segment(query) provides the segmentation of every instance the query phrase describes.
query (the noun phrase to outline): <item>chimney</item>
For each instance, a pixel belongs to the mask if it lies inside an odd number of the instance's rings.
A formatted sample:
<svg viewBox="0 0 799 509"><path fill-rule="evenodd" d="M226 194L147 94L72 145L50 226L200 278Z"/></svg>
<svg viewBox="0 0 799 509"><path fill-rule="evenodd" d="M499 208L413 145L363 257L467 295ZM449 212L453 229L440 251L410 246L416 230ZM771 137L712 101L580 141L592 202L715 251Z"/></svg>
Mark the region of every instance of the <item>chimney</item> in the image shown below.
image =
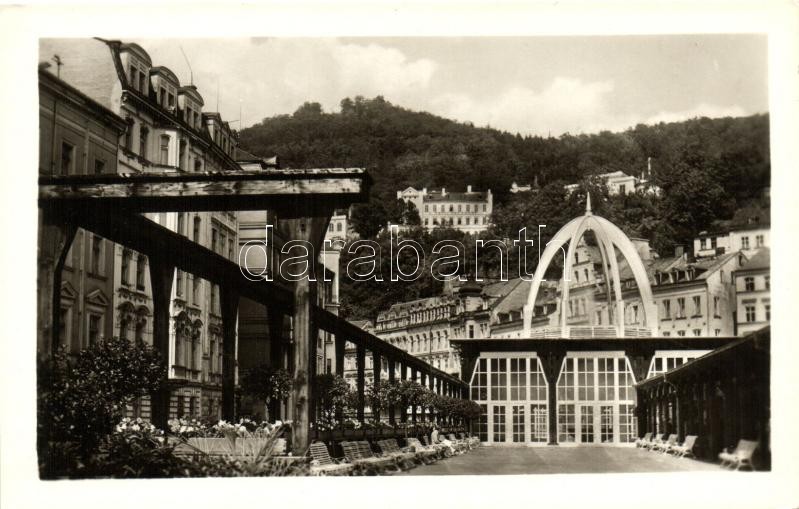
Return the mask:
<svg viewBox="0 0 799 509"><path fill-rule="evenodd" d="M442 187L441 190L441 194L443 196L441 197L446 196L446 189Z"/></svg>
<svg viewBox="0 0 799 509"><path fill-rule="evenodd" d="M427 194L427 189L428 188L424 187L421 194L424 196L428 195Z"/></svg>
<svg viewBox="0 0 799 509"><path fill-rule="evenodd" d="M647 178L651 177L651 156L647 158Z"/></svg>
<svg viewBox="0 0 799 509"><path fill-rule="evenodd" d="M471 185L467 185L467 193L472 193L472 187Z"/></svg>
<svg viewBox="0 0 799 509"><path fill-rule="evenodd" d="M684 246L682 245L677 245L675 246L674 255L676 257L682 257L684 254Z"/></svg>

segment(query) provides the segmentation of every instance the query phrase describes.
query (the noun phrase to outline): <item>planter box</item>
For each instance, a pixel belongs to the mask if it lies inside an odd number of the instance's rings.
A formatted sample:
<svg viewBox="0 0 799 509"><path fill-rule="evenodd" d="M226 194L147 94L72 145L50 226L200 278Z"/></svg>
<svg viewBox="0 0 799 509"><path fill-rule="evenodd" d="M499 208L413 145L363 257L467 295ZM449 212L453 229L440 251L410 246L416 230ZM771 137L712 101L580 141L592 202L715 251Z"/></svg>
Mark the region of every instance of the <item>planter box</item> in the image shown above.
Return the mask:
<svg viewBox="0 0 799 509"><path fill-rule="evenodd" d="M266 445L270 439L266 438L238 438L234 441L227 438L195 438L187 439L189 446L209 455L256 456ZM279 438L275 444L271 454L276 455L284 454L286 447L286 439Z"/></svg>

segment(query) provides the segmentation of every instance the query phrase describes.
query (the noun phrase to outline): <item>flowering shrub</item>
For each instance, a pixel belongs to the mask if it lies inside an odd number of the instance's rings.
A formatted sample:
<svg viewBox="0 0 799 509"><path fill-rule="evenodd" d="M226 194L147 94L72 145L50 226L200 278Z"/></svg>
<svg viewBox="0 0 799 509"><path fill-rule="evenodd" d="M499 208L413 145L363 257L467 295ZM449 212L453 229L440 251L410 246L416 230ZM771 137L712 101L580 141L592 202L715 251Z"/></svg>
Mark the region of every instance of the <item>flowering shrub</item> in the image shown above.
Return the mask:
<svg viewBox="0 0 799 509"><path fill-rule="evenodd" d="M116 433L134 433L149 434L155 436L163 436L163 431L158 429L148 421L141 418L135 418L135 419L126 417L122 419L122 421L116 425L115 430Z"/></svg>

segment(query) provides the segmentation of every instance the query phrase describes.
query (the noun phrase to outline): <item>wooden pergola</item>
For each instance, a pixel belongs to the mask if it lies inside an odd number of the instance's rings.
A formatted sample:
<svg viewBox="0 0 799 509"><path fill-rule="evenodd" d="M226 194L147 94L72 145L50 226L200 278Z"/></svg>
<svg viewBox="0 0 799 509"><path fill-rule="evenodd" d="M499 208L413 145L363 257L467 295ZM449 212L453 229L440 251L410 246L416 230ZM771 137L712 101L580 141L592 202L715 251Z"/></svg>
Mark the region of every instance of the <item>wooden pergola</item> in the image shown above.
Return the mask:
<svg viewBox="0 0 799 509"><path fill-rule="evenodd" d="M293 420L293 445L295 453L303 453L307 447L314 409L311 379L316 370L315 340L319 327L336 335L337 368L341 373L345 341L350 341L359 348L360 382L360 400L363 404L363 358L366 347L376 356L388 358L390 377L397 362L430 379L438 378L448 392L462 394L464 384L316 306L316 283L307 278L288 284L275 281L253 281L245 277L236 263L140 215L144 213L204 211L274 210L279 218L275 228L284 238L309 242L317 253L321 251L325 232L335 209L366 200L370 181L368 174L360 168L337 169L275 170L260 172L75 176L39 176L40 233L38 299L40 326L39 353L46 358L58 345L61 273L68 250L79 227L147 255L149 262L153 303L153 347L168 359L171 290L176 268L220 285L222 319L223 355L222 412L226 419L234 417L236 323L239 298L244 297L268 306L271 322L290 314L294 323L290 354L296 384L288 402L289 418ZM169 409L169 393L167 389L152 396L153 423L165 428ZM273 348L286 348L286 342L279 337L280 327L269 325L274 334ZM169 379L166 368L162 377Z"/></svg>
<svg viewBox="0 0 799 509"><path fill-rule="evenodd" d="M770 376L770 328L766 328L731 342L703 356L667 372L642 381L636 385L639 409L639 432L676 433L681 440L687 435L698 435L699 456L715 461L717 454L725 447L734 447L740 438L759 441L759 456L763 465L769 462Z"/></svg>

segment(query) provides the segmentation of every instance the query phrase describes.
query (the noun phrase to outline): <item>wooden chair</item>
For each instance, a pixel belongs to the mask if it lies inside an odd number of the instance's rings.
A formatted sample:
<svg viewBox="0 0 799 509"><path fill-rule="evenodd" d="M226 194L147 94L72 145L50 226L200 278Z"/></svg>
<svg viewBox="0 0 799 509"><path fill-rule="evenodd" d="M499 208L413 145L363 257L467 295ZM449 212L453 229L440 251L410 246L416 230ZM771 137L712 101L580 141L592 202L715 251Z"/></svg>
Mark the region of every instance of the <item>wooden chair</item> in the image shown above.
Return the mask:
<svg viewBox="0 0 799 509"><path fill-rule="evenodd" d="M644 444L643 447L644 448L648 450L652 450L655 446L663 443L666 436L665 432L662 434L658 434L649 442Z"/></svg>
<svg viewBox="0 0 799 509"><path fill-rule="evenodd" d="M414 448L417 454L421 454L421 459L427 464L433 463L442 457L443 451L440 451L432 447L423 445L417 438L408 438L407 441L408 446Z"/></svg>
<svg viewBox="0 0 799 509"><path fill-rule="evenodd" d="M651 450L659 451L665 454L671 446L676 445L678 437L678 434L670 434L667 440L654 445Z"/></svg>
<svg viewBox="0 0 799 509"><path fill-rule="evenodd" d="M758 446L758 442L749 440L740 439L734 451L730 452L727 448L719 454L722 466L727 467L734 468L734 470L739 470L743 467L748 467L753 471L752 457Z"/></svg>
<svg viewBox="0 0 799 509"><path fill-rule="evenodd" d="M439 442L433 443L432 438L427 435L423 435L422 440L426 446L432 447L440 451L444 457L450 457L454 455L454 449L443 444Z"/></svg>
<svg viewBox="0 0 799 509"><path fill-rule="evenodd" d="M682 444L676 444L670 447L667 452L670 452L681 458L686 457L695 457L693 451L696 441L698 437L694 435L687 435L684 440Z"/></svg>
<svg viewBox="0 0 799 509"><path fill-rule="evenodd" d="M352 471L353 465L349 463L339 463L330 456L327 446L322 442L315 442L310 445L309 450L312 458L311 473L315 475L347 475Z"/></svg>
<svg viewBox="0 0 799 509"><path fill-rule="evenodd" d="M469 444L462 440L457 438L454 433L450 433L446 436L452 443L457 453L458 452L465 452L469 450Z"/></svg>
<svg viewBox="0 0 799 509"><path fill-rule="evenodd" d="M399 471L400 469L394 457L382 457L374 454L368 441L356 441L354 442L342 442L342 448L348 461L357 466L370 466L374 468L379 472L384 472L386 468L395 471Z"/></svg>
<svg viewBox="0 0 799 509"><path fill-rule="evenodd" d="M636 439L635 444L637 448L642 448L646 444L650 442L652 437L652 432L647 432L643 437Z"/></svg>
<svg viewBox="0 0 799 509"><path fill-rule="evenodd" d="M404 471L414 467L417 461L422 462L421 457L414 452L406 451L400 449L396 439L387 439L377 441L377 444L383 456L388 457L393 456Z"/></svg>

